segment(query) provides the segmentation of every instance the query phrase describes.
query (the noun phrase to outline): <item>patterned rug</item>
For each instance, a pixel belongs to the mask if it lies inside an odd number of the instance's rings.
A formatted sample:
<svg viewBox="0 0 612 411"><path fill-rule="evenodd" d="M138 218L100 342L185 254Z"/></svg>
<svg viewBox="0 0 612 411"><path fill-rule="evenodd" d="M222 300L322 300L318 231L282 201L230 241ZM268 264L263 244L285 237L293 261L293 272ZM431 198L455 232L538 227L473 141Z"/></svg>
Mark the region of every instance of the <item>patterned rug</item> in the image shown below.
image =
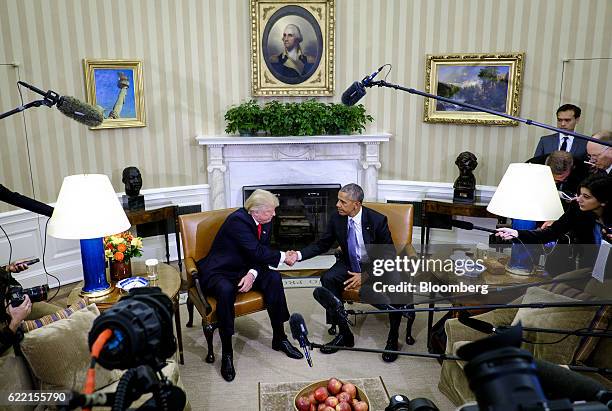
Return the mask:
<svg viewBox="0 0 612 411"><path fill-rule="evenodd" d="M300 382L274 383L259 383L259 411L290 411L295 409L293 403L295 395L306 386L315 381L304 381ZM370 401L370 411L384 411L389 402L389 396L381 376L374 378L368 378L348 379L344 380L354 384L364 390Z"/></svg>

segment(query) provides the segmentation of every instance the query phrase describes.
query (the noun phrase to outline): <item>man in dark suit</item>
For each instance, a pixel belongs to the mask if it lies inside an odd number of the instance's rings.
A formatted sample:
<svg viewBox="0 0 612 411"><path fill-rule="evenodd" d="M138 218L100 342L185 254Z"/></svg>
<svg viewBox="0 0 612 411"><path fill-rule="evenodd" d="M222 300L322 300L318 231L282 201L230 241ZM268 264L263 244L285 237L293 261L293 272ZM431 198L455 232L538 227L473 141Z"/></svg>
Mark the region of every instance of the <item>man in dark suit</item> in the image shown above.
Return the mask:
<svg viewBox="0 0 612 411"><path fill-rule="evenodd" d="M284 331L284 323L290 319L280 273L267 266L278 266L282 261L292 266L297 258L295 254L278 251L270 248L272 220L275 214L275 209L279 204L277 197L265 190L256 190L245 202L245 206L229 215L216 235L208 255L197 263L201 285L205 293L215 296L217 303L217 314L219 321L219 332L222 344L222 355L221 374L226 381L232 381L235 376L235 369L233 365L233 352L231 338L234 333L234 302L238 292L247 292L251 289L260 290L263 294L273 331L272 348L277 351L283 351L289 358L299 359L303 358L301 352L291 345Z"/></svg>
<svg viewBox="0 0 612 411"><path fill-rule="evenodd" d="M359 289L364 280L363 276L372 271L369 262L375 257L368 254L368 250L374 253L374 244L383 250L377 250L386 255L376 256L391 259L395 258L395 250L387 221L387 217L362 205L364 194L362 188L356 184L348 184L341 188L338 194L337 212L332 215L326 227L326 231L319 240L298 251L298 260L305 260L326 252L337 241L342 251L342 257L327 271L321 276L321 284L340 299L343 289ZM337 320L334 314L327 312L327 323L332 324L338 323L339 327L338 335L326 345L354 347L354 336L345 322ZM398 350L399 327L402 317L401 313L389 313L390 329L385 350ZM387 362L395 361L398 355L388 354L383 354L383 360ZM337 349L323 347L320 352L327 354L335 353ZM411 336L407 340L411 343L415 343ZM387 255L391 249L391 254Z"/></svg>
<svg viewBox="0 0 612 411"><path fill-rule="evenodd" d="M592 173L612 175L612 147L602 145L595 142L588 141L587 146L587 151L592 169ZM601 141L612 142L612 132L609 130L602 130L592 135L592 137Z"/></svg>
<svg viewBox="0 0 612 411"><path fill-rule="evenodd" d="M586 140L577 138L572 136L558 133L552 134L541 137L534 153L533 157L536 157L548 154L556 150L566 151L571 153L575 157L585 161L587 155L586 150ZM557 127L564 130L574 131L577 123L578 123L581 115L581 109L577 106L570 104L564 104L558 108L556 113L557 117Z"/></svg>

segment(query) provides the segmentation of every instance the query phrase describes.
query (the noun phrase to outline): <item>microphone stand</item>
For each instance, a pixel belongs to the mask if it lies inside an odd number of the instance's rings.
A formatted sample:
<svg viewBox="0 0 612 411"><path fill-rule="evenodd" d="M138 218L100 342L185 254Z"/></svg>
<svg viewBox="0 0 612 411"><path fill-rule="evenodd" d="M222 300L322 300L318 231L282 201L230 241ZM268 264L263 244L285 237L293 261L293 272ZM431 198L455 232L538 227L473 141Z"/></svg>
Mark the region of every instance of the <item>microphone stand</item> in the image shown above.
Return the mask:
<svg viewBox="0 0 612 411"><path fill-rule="evenodd" d="M486 108L467 103L461 102L444 97L438 96L411 88L407 88L396 84L386 82L385 80L380 80L376 81L371 81L364 85L364 87L371 87L375 86L391 88L422 96L473 109L513 120L519 122L547 129L555 132L573 136L582 139L590 141L604 146L612 147L612 142L605 142L573 131L565 130L529 119L524 119Z"/></svg>
<svg viewBox="0 0 612 411"><path fill-rule="evenodd" d="M38 107L43 105L49 107L51 107L59 102L60 98L59 94L51 90L49 90L46 92L36 87L22 81L17 81L18 85L21 85L43 96L45 99L34 101L18 107L7 112L0 114L0 120L7 117L25 110L32 107Z"/></svg>

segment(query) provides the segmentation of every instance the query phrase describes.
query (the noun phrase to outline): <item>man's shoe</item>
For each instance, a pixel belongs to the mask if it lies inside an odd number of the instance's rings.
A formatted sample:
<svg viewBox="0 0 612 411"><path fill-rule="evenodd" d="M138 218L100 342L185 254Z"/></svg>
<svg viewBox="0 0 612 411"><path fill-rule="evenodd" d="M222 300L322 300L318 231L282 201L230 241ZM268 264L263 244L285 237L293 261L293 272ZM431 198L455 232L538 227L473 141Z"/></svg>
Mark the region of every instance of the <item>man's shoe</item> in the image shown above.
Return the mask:
<svg viewBox="0 0 612 411"><path fill-rule="evenodd" d="M397 339L389 339L386 344L385 349L385 350L394 351L398 351L399 347ZM388 362L393 362L398 358L398 354L384 353L383 352L382 357L383 361Z"/></svg>
<svg viewBox="0 0 612 411"><path fill-rule="evenodd" d="M336 348L331 348L328 346L349 347L354 347L354 337L352 333L347 335L341 333L341 334L337 335L333 340L326 344L319 351L324 354L330 354L335 353L339 350Z"/></svg>
<svg viewBox="0 0 612 411"><path fill-rule="evenodd" d="M407 334L406 336L406 340L405 340L407 345L413 345L415 344L415 340L411 335Z"/></svg>
<svg viewBox="0 0 612 411"><path fill-rule="evenodd" d="M224 379L229 382L233 381L235 377L236 373L233 363L233 354L222 354L221 363L221 374Z"/></svg>
<svg viewBox="0 0 612 411"><path fill-rule="evenodd" d="M303 355L300 351L289 342L287 337L279 342L272 342L272 348L277 351L281 351L285 353L289 358L298 359L302 359Z"/></svg>

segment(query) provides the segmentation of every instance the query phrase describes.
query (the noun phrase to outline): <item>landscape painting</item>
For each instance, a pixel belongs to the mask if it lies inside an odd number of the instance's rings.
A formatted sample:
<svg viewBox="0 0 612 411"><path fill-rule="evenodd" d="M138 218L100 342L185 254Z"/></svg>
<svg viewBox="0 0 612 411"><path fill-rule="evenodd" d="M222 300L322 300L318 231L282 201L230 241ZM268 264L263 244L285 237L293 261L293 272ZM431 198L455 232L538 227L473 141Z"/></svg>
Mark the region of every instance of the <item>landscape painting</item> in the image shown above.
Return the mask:
<svg viewBox="0 0 612 411"><path fill-rule="evenodd" d="M426 87L428 93L454 100L459 103L464 103L514 116L518 116L520 102L520 89L522 69L523 54L517 53L509 55L478 55L428 56ZM458 104L427 98L425 104L425 111L424 122L440 122L464 124L517 125L516 121Z"/></svg>

